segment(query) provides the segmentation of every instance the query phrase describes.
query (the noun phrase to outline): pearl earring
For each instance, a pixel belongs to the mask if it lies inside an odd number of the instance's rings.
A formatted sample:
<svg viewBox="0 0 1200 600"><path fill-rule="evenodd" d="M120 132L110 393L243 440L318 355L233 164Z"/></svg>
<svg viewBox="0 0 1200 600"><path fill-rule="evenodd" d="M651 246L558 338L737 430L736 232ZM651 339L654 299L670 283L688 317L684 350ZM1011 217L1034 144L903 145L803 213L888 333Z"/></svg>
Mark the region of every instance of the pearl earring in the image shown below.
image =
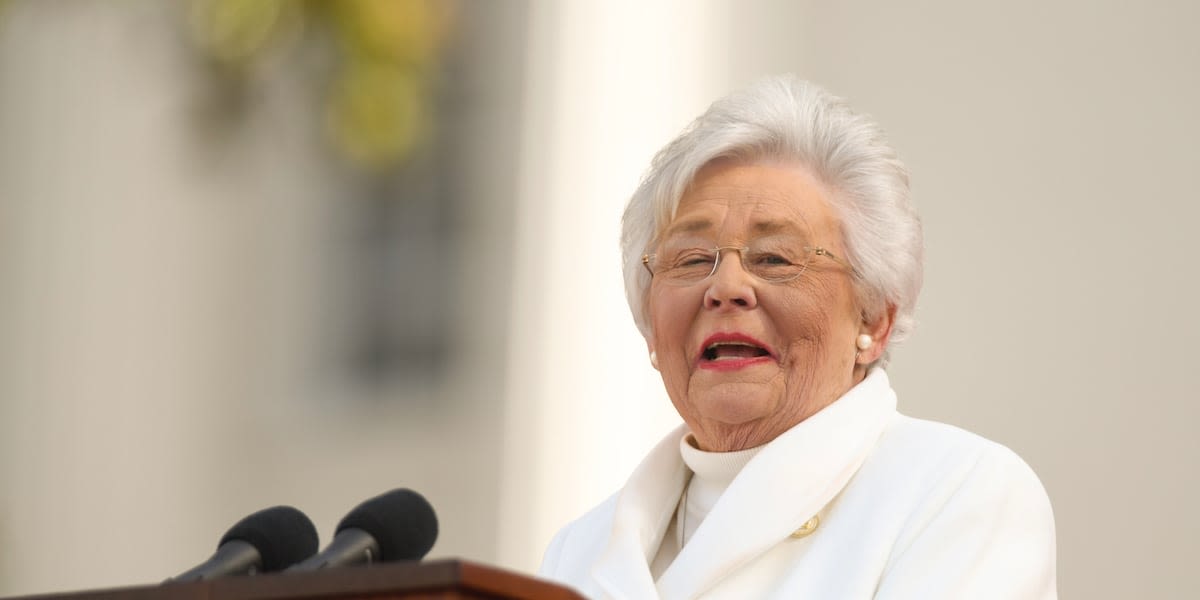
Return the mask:
<svg viewBox="0 0 1200 600"><path fill-rule="evenodd" d="M856 346L860 351L864 351L871 347L873 343L873 339L870 335L866 334L860 334L856 340Z"/></svg>
<svg viewBox="0 0 1200 600"><path fill-rule="evenodd" d="M649 355L650 361L653 367L656 369L658 368L658 364L657 355L655 351L651 351Z"/></svg>

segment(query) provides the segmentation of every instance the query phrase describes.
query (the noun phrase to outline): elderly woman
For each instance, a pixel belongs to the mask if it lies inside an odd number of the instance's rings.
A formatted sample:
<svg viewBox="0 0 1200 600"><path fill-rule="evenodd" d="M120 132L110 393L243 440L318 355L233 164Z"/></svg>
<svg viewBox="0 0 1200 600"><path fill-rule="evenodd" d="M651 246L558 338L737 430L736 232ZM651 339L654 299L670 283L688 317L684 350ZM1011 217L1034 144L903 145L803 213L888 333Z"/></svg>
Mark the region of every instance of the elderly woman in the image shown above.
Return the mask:
<svg viewBox="0 0 1200 600"><path fill-rule="evenodd" d="M562 530L547 550L541 573L597 598L1052 598L1056 596L1054 524L1047 495L1030 467L1007 448L954 427L902 416L885 370L891 346L909 335L922 278L922 228L909 199L908 174L876 124L812 83L776 77L717 102L657 156L624 214L622 244L628 303L671 400L684 422L646 457L620 492Z"/></svg>

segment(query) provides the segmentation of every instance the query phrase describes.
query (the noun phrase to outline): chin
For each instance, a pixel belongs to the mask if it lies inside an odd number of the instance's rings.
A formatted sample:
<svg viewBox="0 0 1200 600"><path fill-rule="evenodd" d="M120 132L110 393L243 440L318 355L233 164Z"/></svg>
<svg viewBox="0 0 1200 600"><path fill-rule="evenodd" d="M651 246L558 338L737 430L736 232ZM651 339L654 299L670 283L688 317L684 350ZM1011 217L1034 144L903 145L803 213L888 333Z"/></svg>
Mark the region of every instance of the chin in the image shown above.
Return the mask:
<svg viewBox="0 0 1200 600"><path fill-rule="evenodd" d="M726 384L706 391L702 398L695 404L703 420L732 425L746 424L766 418L773 414L777 404L776 398L760 389L746 389L748 385Z"/></svg>

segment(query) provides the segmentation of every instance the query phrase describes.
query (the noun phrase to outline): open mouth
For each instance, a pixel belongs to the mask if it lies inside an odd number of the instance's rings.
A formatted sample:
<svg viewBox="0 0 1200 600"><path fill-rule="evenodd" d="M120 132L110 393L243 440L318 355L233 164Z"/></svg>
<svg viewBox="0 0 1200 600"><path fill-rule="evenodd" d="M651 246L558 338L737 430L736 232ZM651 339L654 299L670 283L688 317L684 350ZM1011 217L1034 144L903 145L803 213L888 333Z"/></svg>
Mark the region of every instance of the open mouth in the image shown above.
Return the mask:
<svg viewBox="0 0 1200 600"><path fill-rule="evenodd" d="M702 360L709 361L742 360L763 357L769 357L770 353L764 348L750 343L742 342L717 342L706 346L701 355Z"/></svg>
<svg viewBox="0 0 1200 600"><path fill-rule="evenodd" d="M723 332L711 335L704 341L701 352L697 358L698 366L703 369L713 369L721 371L738 370L765 362L775 360L775 355L767 345L747 335L736 332Z"/></svg>

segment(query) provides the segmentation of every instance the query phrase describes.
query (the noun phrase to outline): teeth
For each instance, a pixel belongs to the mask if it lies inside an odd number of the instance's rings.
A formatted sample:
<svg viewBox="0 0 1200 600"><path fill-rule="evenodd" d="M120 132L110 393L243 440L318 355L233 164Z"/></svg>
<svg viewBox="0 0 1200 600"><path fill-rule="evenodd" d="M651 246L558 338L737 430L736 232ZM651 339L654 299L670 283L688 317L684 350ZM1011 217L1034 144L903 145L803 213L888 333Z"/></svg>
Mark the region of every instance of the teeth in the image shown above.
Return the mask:
<svg viewBox="0 0 1200 600"><path fill-rule="evenodd" d="M765 348L750 343L734 341L712 343L703 350L702 355L705 360L731 360L748 358L754 356L765 356L769 355ZM723 352L719 349L723 347L726 348L747 348L753 350L750 354L740 351L730 351Z"/></svg>

